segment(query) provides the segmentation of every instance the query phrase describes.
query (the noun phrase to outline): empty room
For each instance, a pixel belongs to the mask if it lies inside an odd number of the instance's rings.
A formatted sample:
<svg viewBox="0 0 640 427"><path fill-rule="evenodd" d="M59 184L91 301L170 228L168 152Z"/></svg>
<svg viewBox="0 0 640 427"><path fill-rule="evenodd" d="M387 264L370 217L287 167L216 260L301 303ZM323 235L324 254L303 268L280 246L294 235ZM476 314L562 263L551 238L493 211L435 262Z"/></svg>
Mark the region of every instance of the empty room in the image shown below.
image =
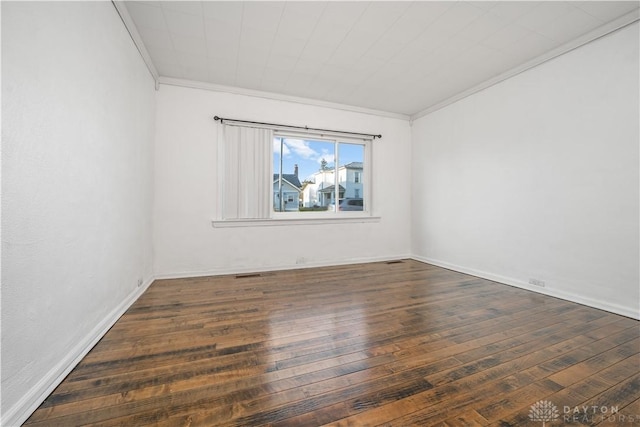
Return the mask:
<svg viewBox="0 0 640 427"><path fill-rule="evenodd" d="M640 5L639 1L1 1L2 150L1 177L1 426L481 426L640 425Z"/></svg>

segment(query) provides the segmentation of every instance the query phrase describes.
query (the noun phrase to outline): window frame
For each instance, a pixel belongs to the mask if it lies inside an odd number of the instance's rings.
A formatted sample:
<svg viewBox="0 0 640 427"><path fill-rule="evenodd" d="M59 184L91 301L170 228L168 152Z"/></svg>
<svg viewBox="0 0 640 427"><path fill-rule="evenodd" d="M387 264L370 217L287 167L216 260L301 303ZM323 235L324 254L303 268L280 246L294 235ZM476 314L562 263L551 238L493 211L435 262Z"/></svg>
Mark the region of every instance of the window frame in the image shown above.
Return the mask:
<svg viewBox="0 0 640 427"><path fill-rule="evenodd" d="M269 183L265 182L264 190L269 191L269 216L264 218L224 218L223 212L226 177L223 172L225 168L225 150L219 135L217 152L218 158L218 192L215 213L211 222L212 228L234 228L284 226L317 226L339 224L376 223L381 222L381 216L375 214L374 208L373 183L373 147L375 143L375 137L369 138L346 136L339 132L331 133L331 131L319 133L313 130L307 131L289 131L276 126L270 127L260 127L274 130L273 135L280 135L293 138L317 141L329 140L335 143L359 144L364 146L364 154L362 182L366 184L362 196L365 202L362 211L294 212L273 212L273 205L273 160L273 149L268 161L269 171ZM269 143L273 145L273 137Z"/></svg>
<svg viewBox="0 0 640 427"><path fill-rule="evenodd" d="M363 190L360 198L363 199L363 211L342 211L338 210L337 205L335 210L320 211L314 212L302 212L298 211L290 212L279 212L273 210L274 202L274 197L273 184L271 184L270 189L271 220L330 220L350 218L354 219L361 218L373 218L372 213L372 169L371 165L373 141L372 139L341 137L343 136L319 135L312 133L282 131L274 130L274 140L277 138L290 138L333 143L335 152L334 171L334 188L339 189L339 173L338 173L340 162L339 144L354 144L363 146L363 169L360 175L360 184L363 184ZM270 162L271 166L271 176L276 175L274 164L273 157ZM336 199L340 200L339 193Z"/></svg>

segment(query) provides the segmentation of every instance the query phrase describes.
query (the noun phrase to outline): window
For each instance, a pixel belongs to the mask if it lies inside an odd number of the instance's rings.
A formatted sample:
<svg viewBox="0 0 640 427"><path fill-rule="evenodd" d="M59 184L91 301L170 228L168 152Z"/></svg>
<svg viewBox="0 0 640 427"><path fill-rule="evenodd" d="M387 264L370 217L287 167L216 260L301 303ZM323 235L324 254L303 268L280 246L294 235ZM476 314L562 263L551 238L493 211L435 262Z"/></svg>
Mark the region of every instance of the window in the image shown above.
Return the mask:
<svg viewBox="0 0 640 427"><path fill-rule="evenodd" d="M252 225L282 225L286 223L330 223L337 219L347 222L366 222L380 220L370 214L370 160L373 135L338 137L320 135L317 129L289 131L224 123L217 143L218 183L216 218L212 221L214 226L229 227ZM340 132L326 131L341 136Z"/></svg>
<svg viewBox="0 0 640 427"><path fill-rule="evenodd" d="M351 141L340 139L328 139L275 133L273 143L273 212L321 212L364 211L367 207L366 195L368 190L364 178L367 165L365 159L369 146L368 141ZM292 196L298 203L284 203ZM349 203L354 199L359 199L359 203Z"/></svg>

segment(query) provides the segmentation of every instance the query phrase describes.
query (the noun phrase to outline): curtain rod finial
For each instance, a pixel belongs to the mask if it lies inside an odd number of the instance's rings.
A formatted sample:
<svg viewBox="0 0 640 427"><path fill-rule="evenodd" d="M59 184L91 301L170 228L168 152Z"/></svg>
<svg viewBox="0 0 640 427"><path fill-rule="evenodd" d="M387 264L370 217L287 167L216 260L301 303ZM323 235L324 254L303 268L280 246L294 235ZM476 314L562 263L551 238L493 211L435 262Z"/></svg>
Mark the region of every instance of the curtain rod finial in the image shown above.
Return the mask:
<svg viewBox="0 0 640 427"><path fill-rule="evenodd" d="M215 117L214 115L214 120L217 121L222 119L220 117L216 115Z"/></svg>

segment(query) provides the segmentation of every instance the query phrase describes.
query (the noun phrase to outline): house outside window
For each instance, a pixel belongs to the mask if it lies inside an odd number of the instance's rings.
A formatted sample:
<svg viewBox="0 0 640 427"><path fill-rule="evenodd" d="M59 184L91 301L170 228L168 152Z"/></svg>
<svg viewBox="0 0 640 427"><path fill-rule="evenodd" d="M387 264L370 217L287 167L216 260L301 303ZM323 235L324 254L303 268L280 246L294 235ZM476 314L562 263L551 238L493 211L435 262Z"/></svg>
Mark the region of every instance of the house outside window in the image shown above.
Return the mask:
<svg viewBox="0 0 640 427"><path fill-rule="evenodd" d="M342 139L322 139L314 137L305 137L275 134L273 148L273 212L300 212L301 215L308 212L320 212L335 213L340 212L339 206L344 200L357 198L365 201L358 203L359 211L367 211L366 196L368 189L364 179L366 168L366 154L370 150L369 141L346 141ZM284 201L281 205L280 200Z"/></svg>
<svg viewBox="0 0 640 427"><path fill-rule="evenodd" d="M281 178L279 173L277 174L273 174L273 210L276 212L295 212L299 210L299 204L295 201L299 200L302 186L298 178L296 169L293 174L282 174Z"/></svg>

